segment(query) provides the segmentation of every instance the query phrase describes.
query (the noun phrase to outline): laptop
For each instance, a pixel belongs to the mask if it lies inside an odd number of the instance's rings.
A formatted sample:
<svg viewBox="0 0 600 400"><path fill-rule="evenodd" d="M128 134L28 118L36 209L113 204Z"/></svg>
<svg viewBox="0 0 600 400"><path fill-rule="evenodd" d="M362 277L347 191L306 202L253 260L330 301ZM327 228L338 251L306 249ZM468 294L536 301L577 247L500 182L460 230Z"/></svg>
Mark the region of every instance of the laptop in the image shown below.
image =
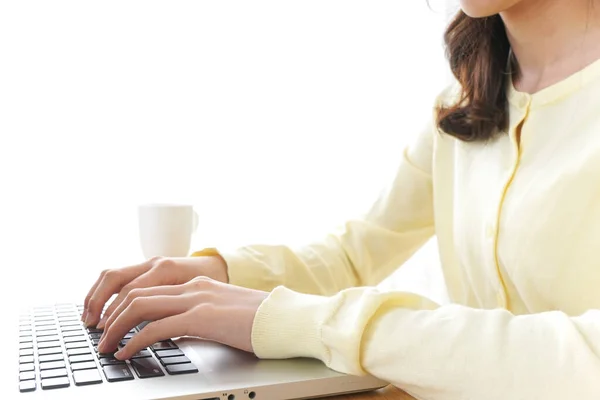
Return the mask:
<svg viewBox="0 0 600 400"><path fill-rule="evenodd" d="M74 304L57 304L48 306L31 308L19 314L18 339L18 362L14 362L16 379L13 390L1 389L12 399L84 400L89 399L168 399L213 400L293 399L312 398L367 391L383 387L388 383L370 376L358 377L338 373L328 368L321 362L313 359L259 360L254 355L212 342L190 338L180 338L159 342L141 351L125 362L115 359L112 354L99 354L95 349L102 331L84 327L80 320L83 306ZM121 342L121 346L147 324L142 323L130 331Z"/></svg>

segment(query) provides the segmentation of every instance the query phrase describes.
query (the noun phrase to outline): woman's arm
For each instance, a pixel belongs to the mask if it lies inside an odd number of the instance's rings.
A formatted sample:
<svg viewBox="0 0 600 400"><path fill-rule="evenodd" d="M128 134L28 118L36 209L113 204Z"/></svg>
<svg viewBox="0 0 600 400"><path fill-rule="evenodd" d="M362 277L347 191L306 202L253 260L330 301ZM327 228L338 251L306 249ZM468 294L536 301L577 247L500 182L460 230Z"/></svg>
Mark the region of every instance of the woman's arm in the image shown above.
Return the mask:
<svg viewBox="0 0 600 400"><path fill-rule="evenodd" d="M383 293L371 288L348 289L332 297L324 297L302 294L280 287L273 291L259 309L254 321L252 340L253 349L260 358L312 357L320 359L333 369L350 374L370 374L394 384L420 399L451 400L481 399L490 400L523 399L531 400L598 399L600 395L600 311L594 310L577 317L570 317L558 311L516 316L503 309L482 310L453 305L439 307L423 297L403 292Z"/></svg>
<svg viewBox="0 0 600 400"><path fill-rule="evenodd" d="M347 222L340 232L331 234L317 242L295 249L284 246L253 245L244 247L231 252L219 252L226 262L229 276L229 282L233 284L268 291L281 284L305 293L332 294L348 287L377 284L404 262L434 234L433 217L431 170L433 128L429 125L411 146L399 154L401 162L394 180L364 217ZM214 254L210 249L192 254L197 255Z"/></svg>

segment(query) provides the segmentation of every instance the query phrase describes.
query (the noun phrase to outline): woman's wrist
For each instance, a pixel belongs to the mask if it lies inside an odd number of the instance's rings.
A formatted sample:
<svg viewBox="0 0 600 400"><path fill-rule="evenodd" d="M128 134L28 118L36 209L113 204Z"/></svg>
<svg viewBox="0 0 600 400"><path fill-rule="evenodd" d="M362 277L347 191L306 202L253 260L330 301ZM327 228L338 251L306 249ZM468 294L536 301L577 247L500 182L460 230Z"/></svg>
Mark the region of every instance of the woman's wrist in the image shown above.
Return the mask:
<svg viewBox="0 0 600 400"><path fill-rule="evenodd" d="M211 256L207 256L203 257L207 260L207 271L206 275L212 279L225 283L229 283L229 280L226 262L223 257L218 254Z"/></svg>
<svg viewBox="0 0 600 400"><path fill-rule="evenodd" d="M225 260L215 248L207 248L202 250L192 253L191 257L198 257L202 260L203 274L204 275L212 279L225 283L229 283L229 280L227 264Z"/></svg>

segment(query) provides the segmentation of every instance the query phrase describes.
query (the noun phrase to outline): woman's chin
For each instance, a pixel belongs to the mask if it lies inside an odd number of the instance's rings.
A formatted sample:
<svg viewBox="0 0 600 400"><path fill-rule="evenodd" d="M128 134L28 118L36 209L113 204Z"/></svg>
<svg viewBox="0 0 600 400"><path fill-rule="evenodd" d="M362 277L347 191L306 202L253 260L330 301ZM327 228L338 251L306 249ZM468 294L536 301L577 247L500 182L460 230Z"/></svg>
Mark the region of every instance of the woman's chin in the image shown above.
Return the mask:
<svg viewBox="0 0 600 400"><path fill-rule="evenodd" d="M463 12L470 17L475 18L483 18L498 14L511 8L518 3L525 0L460 0L460 5Z"/></svg>

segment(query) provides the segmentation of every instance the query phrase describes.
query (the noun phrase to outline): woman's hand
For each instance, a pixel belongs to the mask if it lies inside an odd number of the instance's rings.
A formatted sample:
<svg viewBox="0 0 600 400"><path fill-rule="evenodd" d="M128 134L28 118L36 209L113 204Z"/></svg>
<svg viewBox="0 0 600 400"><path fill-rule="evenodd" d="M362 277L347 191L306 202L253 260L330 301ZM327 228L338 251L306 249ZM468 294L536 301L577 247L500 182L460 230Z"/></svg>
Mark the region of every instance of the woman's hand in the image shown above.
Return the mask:
<svg viewBox="0 0 600 400"><path fill-rule="evenodd" d="M102 272L85 299L82 320L88 326L96 326L101 329L107 320L130 292L134 289L166 285L175 285L185 283L198 276L205 276L221 282L228 282L226 262L219 256L209 256L207 257L175 258L155 257L141 264L119 269L106 270ZM105 304L115 293L119 294L106 310L101 321L100 317Z"/></svg>
<svg viewBox="0 0 600 400"><path fill-rule="evenodd" d="M98 347L98 352L107 353L115 350L119 342L129 330L144 321L152 321L128 341L127 345L114 355L120 359L128 359L142 349L159 341L181 336L193 336L219 342L246 351L252 352L251 337L253 322L259 306L267 297L269 293L226 284L204 277L199 277L185 284L153 287L149 288L131 290L106 321L104 333Z"/></svg>

